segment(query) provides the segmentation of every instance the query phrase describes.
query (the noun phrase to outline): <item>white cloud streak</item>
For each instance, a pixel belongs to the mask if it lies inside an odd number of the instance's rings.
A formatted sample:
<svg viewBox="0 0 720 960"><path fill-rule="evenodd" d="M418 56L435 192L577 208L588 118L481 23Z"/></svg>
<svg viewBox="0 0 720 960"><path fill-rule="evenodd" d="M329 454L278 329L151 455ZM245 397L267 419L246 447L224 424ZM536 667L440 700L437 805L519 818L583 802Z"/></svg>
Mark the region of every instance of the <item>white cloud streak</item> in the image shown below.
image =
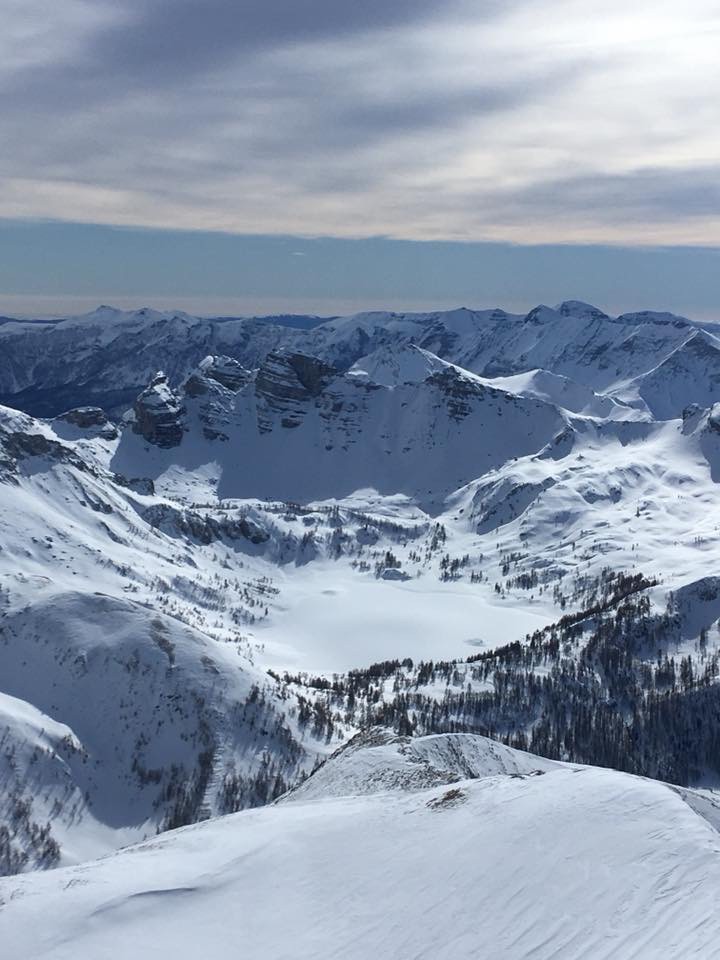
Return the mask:
<svg viewBox="0 0 720 960"><path fill-rule="evenodd" d="M539 242L720 243L720 14L715 2L648 0L520 0L510 3L310 0L64 0L6 0L0 50L0 216L257 233Z"/></svg>

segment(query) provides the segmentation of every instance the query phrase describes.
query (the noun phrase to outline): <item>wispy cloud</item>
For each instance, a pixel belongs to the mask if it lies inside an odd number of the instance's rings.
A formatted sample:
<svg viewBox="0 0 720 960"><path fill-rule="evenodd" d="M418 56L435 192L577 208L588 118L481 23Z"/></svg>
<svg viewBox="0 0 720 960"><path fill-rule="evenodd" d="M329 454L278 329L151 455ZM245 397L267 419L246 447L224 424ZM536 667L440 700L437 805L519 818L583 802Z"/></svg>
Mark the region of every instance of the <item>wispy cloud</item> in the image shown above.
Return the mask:
<svg viewBox="0 0 720 960"><path fill-rule="evenodd" d="M662 0L556 0L477 3L466 0L362 0L112 0L6 0L0 44L0 216L266 233L510 240L519 242L574 241L720 243L717 177L720 160L720 16L715 2L689 0L682 6Z"/></svg>

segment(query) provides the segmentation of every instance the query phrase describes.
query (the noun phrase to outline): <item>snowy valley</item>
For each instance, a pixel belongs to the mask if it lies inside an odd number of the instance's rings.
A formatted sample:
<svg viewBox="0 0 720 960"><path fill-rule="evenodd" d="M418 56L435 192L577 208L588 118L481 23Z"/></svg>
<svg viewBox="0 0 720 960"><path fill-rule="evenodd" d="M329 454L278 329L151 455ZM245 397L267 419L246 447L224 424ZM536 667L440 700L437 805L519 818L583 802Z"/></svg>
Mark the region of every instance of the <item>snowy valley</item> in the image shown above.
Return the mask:
<svg viewBox="0 0 720 960"><path fill-rule="evenodd" d="M0 321L0 875L0 935L14 957L137 957L151 941L157 957L184 957L190 929L206 928L208 955L230 957L240 938L249 957L476 956L481 936L495 957L708 957L720 955L712 894L717 877L720 762L720 531L720 327L650 311L611 318L592 305L570 301L518 316L497 309L319 318L215 318L104 307L80 318ZM232 932L220 919L235 912Z"/></svg>

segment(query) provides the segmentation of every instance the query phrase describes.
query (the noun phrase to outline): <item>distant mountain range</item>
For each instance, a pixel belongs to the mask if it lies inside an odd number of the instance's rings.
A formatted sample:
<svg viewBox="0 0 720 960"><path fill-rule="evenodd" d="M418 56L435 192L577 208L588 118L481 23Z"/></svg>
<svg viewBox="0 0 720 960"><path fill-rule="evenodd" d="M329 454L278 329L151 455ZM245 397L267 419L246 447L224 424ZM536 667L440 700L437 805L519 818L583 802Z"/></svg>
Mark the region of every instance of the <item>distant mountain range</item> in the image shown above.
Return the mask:
<svg viewBox="0 0 720 960"><path fill-rule="evenodd" d="M317 357L342 372L377 352L411 343L483 377L511 376L539 369L574 380L595 391L623 399L662 418L679 415L684 404L695 402L706 404L720 377L720 343L712 325L695 323L669 313L643 312L610 317L594 306L570 300L554 308L539 305L523 317L500 310L456 310L428 313L370 313L327 319L297 316L204 319L177 312L160 312L148 309L126 312L105 306L83 316L47 321L6 320L0 327L0 402L37 415L52 416L78 405L98 405L110 412L120 413L159 369L164 370L172 387L180 384L207 354L229 356L249 368L256 368L272 351L287 350ZM668 397L660 396L666 370L672 373L674 392Z"/></svg>

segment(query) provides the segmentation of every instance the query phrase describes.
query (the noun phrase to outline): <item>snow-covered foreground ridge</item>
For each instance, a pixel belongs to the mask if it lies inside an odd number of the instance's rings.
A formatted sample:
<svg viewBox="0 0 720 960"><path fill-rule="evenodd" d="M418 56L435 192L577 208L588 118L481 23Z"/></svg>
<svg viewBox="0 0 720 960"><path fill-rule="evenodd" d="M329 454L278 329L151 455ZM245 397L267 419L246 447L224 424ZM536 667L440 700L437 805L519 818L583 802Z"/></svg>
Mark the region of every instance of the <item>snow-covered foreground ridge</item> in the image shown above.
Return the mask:
<svg viewBox="0 0 720 960"><path fill-rule="evenodd" d="M187 827L83 866L0 881L0 933L5 951L16 960L76 960L123 960L150 953L159 960L242 956L285 960L326 956L339 960L494 957L498 960L588 960L621 958L680 960L720 956L720 926L715 895L720 878L720 838L712 822L718 811L701 795L609 770L551 763L477 737L433 737L410 743L371 733L371 745L354 744L322 767L323 785L316 795L311 787L270 806ZM424 775L411 784L405 778L419 765ZM371 772L375 792L365 789Z"/></svg>

